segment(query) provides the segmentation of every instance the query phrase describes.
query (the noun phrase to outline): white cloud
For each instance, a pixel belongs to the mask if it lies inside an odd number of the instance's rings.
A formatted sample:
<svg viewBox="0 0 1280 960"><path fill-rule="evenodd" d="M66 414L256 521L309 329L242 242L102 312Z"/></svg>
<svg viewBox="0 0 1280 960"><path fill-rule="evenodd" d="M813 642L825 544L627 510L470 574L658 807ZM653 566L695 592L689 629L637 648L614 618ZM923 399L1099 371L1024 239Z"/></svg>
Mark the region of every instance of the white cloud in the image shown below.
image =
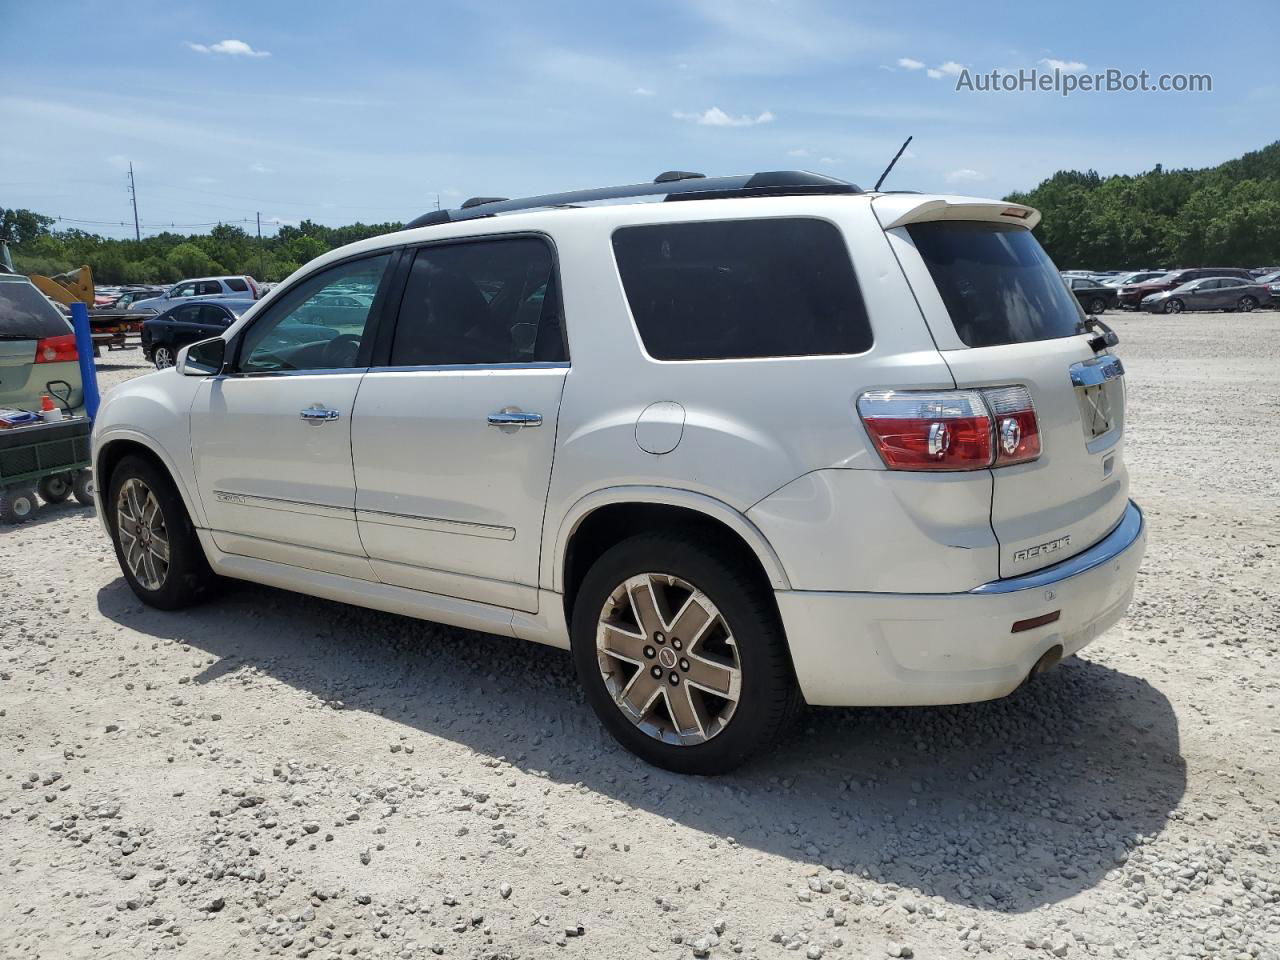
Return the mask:
<svg viewBox="0 0 1280 960"><path fill-rule="evenodd" d="M798 148L787 151L787 157L804 158L810 156L810 151L804 148Z"/></svg>
<svg viewBox="0 0 1280 960"><path fill-rule="evenodd" d="M824 157L819 158L819 162L825 164L834 164L839 162L839 160L835 158L827 156L822 156Z"/></svg>
<svg viewBox="0 0 1280 960"><path fill-rule="evenodd" d="M249 170L258 173L269 173L273 172L272 169L263 164L261 161L255 161L249 165Z"/></svg>
<svg viewBox="0 0 1280 960"><path fill-rule="evenodd" d="M639 96L654 96L654 91L648 88L641 86L634 88L633 94Z"/></svg>
<svg viewBox="0 0 1280 960"><path fill-rule="evenodd" d="M954 61L947 61L935 68L931 68L927 70L927 75L931 78L938 79L944 76L958 76L965 69L964 65Z"/></svg>
<svg viewBox="0 0 1280 960"><path fill-rule="evenodd" d="M981 181L986 179L986 175L974 169L966 168L961 168L947 173L945 178L948 183L971 182Z"/></svg>
<svg viewBox="0 0 1280 960"><path fill-rule="evenodd" d="M897 65L902 68L909 70L919 70L925 67L925 64L921 61L906 57L902 57L897 60Z"/></svg>
<svg viewBox="0 0 1280 960"><path fill-rule="evenodd" d="M733 116L714 106L701 113L694 113L674 112L673 117L677 119L692 121L700 125L735 127L741 127L773 122L775 118L771 111L766 110L755 116L745 115Z"/></svg>
<svg viewBox="0 0 1280 960"><path fill-rule="evenodd" d="M249 43L235 39L228 39L212 44L202 44L188 41L185 45L194 51L204 54L223 54L231 56L245 56L255 58L271 57L270 52L253 49Z"/></svg>
<svg viewBox="0 0 1280 960"><path fill-rule="evenodd" d="M1038 62L1044 65L1051 69L1065 73L1078 73L1087 70L1087 64L1079 61L1067 61L1051 58L1044 58Z"/></svg>

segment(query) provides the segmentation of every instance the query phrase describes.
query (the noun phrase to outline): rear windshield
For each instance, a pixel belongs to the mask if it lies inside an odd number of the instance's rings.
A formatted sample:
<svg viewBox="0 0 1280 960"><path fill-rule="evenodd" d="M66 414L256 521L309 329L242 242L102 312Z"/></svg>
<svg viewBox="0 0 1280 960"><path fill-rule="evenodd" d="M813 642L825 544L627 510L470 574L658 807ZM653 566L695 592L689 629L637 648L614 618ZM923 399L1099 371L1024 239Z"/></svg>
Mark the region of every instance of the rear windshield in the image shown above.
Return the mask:
<svg viewBox="0 0 1280 960"><path fill-rule="evenodd" d="M233 277L225 279L225 282L231 291L240 292L247 292L249 288L245 280Z"/></svg>
<svg viewBox="0 0 1280 960"><path fill-rule="evenodd" d="M70 326L55 307L29 281L22 280L0 280L0 339L37 339L65 335L71 332Z"/></svg>
<svg viewBox="0 0 1280 960"><path fill-rule="evenodd" d="M960 339L970 347L993 346L1068 337L1078 333L1084 314L1054 265L1030 231L1017 225L971 221L933 221L910 225L908 231L945 304Z"/></svg>
<svg viewBox="0 0 1280 960"><path fill-rule="evenodd" d="M659 360L732 359L862 353L872 346L872 333L845 242L839 230L828 222L807 217L727 221L674 223L619 228L612 237L615 256L632 314L648 355Z"/></svg>

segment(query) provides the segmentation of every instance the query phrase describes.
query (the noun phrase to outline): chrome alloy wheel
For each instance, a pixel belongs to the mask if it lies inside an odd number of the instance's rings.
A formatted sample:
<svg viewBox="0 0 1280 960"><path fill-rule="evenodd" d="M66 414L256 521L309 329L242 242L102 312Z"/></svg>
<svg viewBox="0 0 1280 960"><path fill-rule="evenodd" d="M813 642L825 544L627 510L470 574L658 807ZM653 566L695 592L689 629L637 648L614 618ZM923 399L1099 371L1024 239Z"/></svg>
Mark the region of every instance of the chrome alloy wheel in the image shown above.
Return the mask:
<svg viewBox="0 0 1280 960"><path fill-rule="evenodd" d="M668 574L648 573L632 576L612 591L599 616L596 635L597 662L607 690L622 714L649 736L664 743L683 746L704 743L723 731L735 712L741 692L741 668L738 647L728 625L714 603L693 585Z"/></svg>
<svg viewBox="0 0 1280 960"><path fill-rule="evenodd" d="M147 590L158 590L163 586L168 573L170 557L168 535L161 510L154 494L142 480L132 477L121 486L117 501L117 532L122 553L130 571L139 583Z"/></svg>
<svg viewBox="0 0 1280 960"><path fill-rule="evenodd" d="M168 347L164 345L155 347L154 356L154 364L157 369L165 369L174 366L175 360L173 351Z"/></svg>

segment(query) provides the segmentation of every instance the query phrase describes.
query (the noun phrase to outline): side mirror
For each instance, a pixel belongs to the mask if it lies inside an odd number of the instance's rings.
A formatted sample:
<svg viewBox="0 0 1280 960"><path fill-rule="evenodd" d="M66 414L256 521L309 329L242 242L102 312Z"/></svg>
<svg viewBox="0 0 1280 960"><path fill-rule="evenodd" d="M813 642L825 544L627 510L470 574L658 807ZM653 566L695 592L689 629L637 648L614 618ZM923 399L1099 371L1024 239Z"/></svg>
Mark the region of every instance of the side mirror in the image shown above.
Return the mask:
<svg viewBox="0 0 1280 960"><path fill-rule="evenodd" d="M220 374L224 368L227 342L221 338L215 338L195 343L181 349L178 354L175 365L182 375L202 377Z"/></svg>

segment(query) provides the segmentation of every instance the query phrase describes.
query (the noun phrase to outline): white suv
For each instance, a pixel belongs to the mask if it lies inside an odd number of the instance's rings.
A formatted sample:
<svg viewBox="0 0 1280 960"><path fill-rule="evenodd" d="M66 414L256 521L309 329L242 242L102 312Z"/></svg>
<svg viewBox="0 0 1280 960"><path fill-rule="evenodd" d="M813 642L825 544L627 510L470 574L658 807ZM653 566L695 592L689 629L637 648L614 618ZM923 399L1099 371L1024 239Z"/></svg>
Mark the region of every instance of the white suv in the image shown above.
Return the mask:
<svg viewBox="0 0 1280 960"><path fill-rule="evenodd" d="M643 185L511 201L482 199L423 218L402 231L335 250L302 268L217 338L187 347L175 368L140 377L108 394L93 432L100 510L130 586L145 603L170 610L190 603L219 575L571 649L587 698L616 739L648 761L683 772L724 772L776 738L800 702L831 705L946 704L1000 697L1089 642L1124 615L1146 541L1142 514L1128 499L1122 441L1125 395L1114 335L1084 315L1031 232L1040 215L1026 206L968 198L875 193L810 173L774 173L713 179L677 173Z"/></svg>
<svg viewBox="0 0 1280 960"><path fill-rule="evenodd" d="M183 301L199 298L257 299L261 294L257 281L252 277L245 275L197 278L180 281L160 296L134 301L128 308L136 312L163 312Z"/></svg>

